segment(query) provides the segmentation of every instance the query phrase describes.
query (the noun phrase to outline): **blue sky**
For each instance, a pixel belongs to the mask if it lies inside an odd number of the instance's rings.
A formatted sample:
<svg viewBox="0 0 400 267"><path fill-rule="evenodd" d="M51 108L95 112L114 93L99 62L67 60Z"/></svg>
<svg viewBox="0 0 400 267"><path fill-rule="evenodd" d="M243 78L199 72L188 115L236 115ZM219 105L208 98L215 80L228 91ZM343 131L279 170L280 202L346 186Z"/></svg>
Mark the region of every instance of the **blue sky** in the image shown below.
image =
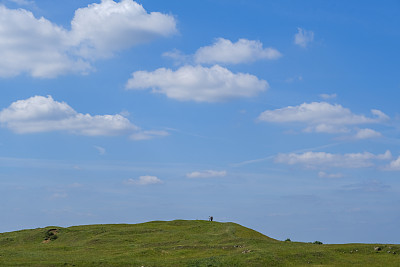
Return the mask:
<svg viewBox="0 0 400 267"><path fill-rule="evenodd" d="M0 0L0 192L1 232L55 225L63 226L105 223L136 223L154 220L207 219L211 214L218 221L233 221L281 240L312 241L319 240L325 243L367 242L372 243L400 243L397 225L400 218L400 155L398 98L400 86L400 70L399 2L351 1L246 1L236 0L172 1L150 0L94 1Z"/></svg>

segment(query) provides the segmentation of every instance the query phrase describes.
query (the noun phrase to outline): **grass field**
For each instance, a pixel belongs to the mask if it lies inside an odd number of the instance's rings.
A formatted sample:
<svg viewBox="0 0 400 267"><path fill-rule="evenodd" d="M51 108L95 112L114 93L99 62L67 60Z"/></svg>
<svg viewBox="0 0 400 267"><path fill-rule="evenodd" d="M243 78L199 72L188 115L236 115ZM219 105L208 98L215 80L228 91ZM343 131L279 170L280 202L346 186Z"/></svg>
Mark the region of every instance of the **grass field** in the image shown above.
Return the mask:
<svg viewBox="0 0 400 267"><path fill-rule="evenodd" d="M202 221L189 221L178 220L166 222L158 221L132 225L123 224L115 225L100 225L76 226L67 228L51 227L13 232L0 234L0 266L180 266L358 266L400 266L400 245L354 244L332 245L277 241L252 230L234 223L225 223ZM380 247L381 251L376 251L374 247Z"/></svg>

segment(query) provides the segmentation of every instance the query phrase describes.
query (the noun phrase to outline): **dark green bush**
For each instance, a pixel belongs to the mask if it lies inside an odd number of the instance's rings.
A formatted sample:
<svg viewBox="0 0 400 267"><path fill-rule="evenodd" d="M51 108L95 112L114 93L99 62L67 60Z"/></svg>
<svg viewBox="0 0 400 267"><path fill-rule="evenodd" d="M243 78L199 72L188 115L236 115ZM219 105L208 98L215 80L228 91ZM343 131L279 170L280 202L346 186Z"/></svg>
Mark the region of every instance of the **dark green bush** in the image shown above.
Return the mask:
<svg viewBox="0 0 400 267"><path fill-rule="evenodd" d="M58 238L57 233L57 229L50 229L46 231L45 236L45 240L50 240L52 241L57 239Z"/></svg>

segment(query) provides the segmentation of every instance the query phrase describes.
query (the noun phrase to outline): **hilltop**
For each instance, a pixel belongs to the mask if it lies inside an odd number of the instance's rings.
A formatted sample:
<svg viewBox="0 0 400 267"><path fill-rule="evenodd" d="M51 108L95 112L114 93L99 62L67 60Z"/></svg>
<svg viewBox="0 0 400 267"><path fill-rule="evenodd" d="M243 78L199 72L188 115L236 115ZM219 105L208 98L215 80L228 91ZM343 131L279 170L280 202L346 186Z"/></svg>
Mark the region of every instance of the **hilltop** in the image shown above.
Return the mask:
<svg viewBox="0 0 400 267"><path fill-rule="evenodd" d="M174 220L176 221L157 221L139 224L96 225L78 226L65 228L59 227L48 227L0 234L0 266L281 266L293 265L300 266L341 266L345 265L372 266L400 266L400 245L353 244L337 245L312 244L308 243L278 241L255 231L234 223L225 223L202 221L198 220L194 221Z"/></svg>

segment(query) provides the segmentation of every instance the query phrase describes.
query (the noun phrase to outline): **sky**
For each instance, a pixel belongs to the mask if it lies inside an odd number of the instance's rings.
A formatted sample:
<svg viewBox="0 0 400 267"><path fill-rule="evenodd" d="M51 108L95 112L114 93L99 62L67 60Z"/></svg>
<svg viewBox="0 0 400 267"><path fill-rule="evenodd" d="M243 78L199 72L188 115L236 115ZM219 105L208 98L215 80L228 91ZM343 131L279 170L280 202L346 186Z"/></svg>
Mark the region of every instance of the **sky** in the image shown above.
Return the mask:
<svg viewBox="0 0 400 267"><path fill-rule="evenodd" d="M400 243L398 224L400 217L400 116L397 100L400 96L400 22L398 1L323 1L205 0L201 1L161 0L101 0L0 0L0 192L1 232L54 225L64 227L83 224L138 223L156 220L193 219L207 220L209 215L219 222L235 222L277 239L310 242L317 240L326 243Z"/></svg>

